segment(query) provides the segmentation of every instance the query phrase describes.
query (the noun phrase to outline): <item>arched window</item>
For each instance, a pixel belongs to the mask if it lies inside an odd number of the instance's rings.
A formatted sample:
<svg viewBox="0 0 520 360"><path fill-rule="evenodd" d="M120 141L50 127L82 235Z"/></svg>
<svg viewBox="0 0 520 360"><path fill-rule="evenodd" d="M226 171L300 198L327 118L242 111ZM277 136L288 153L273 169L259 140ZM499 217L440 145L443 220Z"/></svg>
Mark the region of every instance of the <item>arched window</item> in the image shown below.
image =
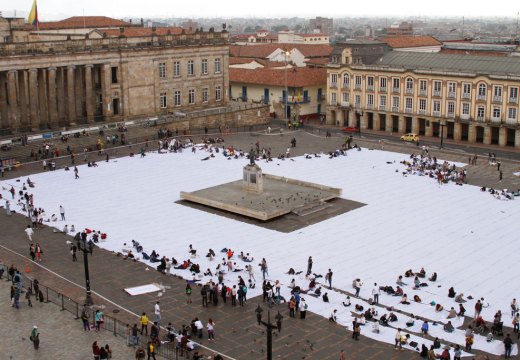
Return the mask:
<svg viewBox="0 0 520 360"><path fill-rule="evenodd" d="M407 78L406 81L406 89L409 90L413 90L413 79L411 78Z"/></svg>
<svg viewBox="0 0 520 360"><path fill-rule="evenodd" d="M350 74L347 73L343 75L343 81L344 87L348 87L350 83Z"/></svg>
<svg viewBox="0 0 520 360"><path fill-rule="evenodd" d="M482 83L478 85L478 97L484 99L486 96L487 87L486 84Z"/></svg>

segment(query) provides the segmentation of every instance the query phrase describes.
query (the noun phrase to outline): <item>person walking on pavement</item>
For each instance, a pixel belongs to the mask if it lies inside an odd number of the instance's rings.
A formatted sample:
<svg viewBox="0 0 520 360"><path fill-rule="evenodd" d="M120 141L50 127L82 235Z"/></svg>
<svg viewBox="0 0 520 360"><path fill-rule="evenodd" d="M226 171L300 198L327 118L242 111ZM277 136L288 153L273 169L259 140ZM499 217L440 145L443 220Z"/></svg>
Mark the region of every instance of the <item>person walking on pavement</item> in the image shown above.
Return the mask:
<svg viewBox="0 0 520 360"><path fill-rule="evenodd" d="M140 318L141 330L141 334L146 333L146 336L148 336L148 324L149 320L145 312L143 312L141 317Z"/></svg>
<svg viewBox="0 0 520 360"><path fill-rule="evenodd" d="M161 328L160 327L161 315L161 311L159 303L159 301L157 301L154 308L155 318L155 322L157 323L157 327Z"/></svg>
<svg viewBox="0 0 520 360"><path fill-rule="evenodd" d="M25 230L26 233L30 242L32 242L32 235L34 234L34 230L32 229L30 225L29 224Z"/></svg>
<svg viewBox="0 0 520 360"><path fill-rule="evenodd" d="M65 218L65 211L63 206L61 205L60 204L60 209L59 209L61 217L61 220L63 221L67 220Z"/></svg>
<svg viewBox="0 0 520 360"><path fill-rule="evenodd" d="M72 244L70 252L71 250L72 260L73 262L77 262L77 260L78 262L76 253L77 251L77 246L74 244Z"/></svg>
<svg viewBox="0 0 520 360"><path fill-rule="evenodd" d="M313 263L312 256L309 256L308 261L307 271L306 275L309 276L312 272L312 267Z"/></svg>
<svg viewBox="0 0 520 360"><path fill-rule="evenodd" d="M36 325L34 325L32 330L31 332L30 339L33 344L35 350L36 348L36 351L39 347L40 341L38 329Z"/></svg>
<svg viewBox="0 0 520 360"><path fill-rule="evenodd" d="M6 200L5 206L6 214L7 216L11 216L12 214L11 210L10 209L10 204L9 200Z"/></svg>
<svg viewBox="0 0 520 360"><path fill-rule="evenodd" d="M79 179L79 171L77 167L77 166L74 167L75 179Z"/></svg>
<svg viewBox="0 0 520 360"><path fill-rule="evenodd" d="M373 299L374 304L379 304L379 298L380 290L377 284L378 283L374 283L374 287L372 291Z"/></svg>
<svg viewBox="0 0 520 360"><path fill-rule="evenodd" d="M509 333L508 333L503 341L505 348L505 358L510 358L511 356L513 342L511 338Z"/></svg>
<svg viewBox="0 0 520 360"><path fill-rule="evenodd" d="M150 358L154 358L152 359L156 360L155 353L155 345L150 341L148 341L147 349L147 353L148 355L147 359L150 360Z"/></svg>
<svg viewBox="0 0 520 360"><path fill-rule="evenodd" d="M30 254L30 258L31 256L32 261L35 261L36 254L36 250L34 244L31 243L30 246L30 250L29 248Z"/></svg>
<svg viewBox="0 0 520 360"><path fill-rule="evenodd" d="M81 315L81 319L83 324L84 331L90 331L89 316L89 311L86 304L84 304Z"/></svg>
<svg viewBox="0 0 520 360"><path fill-rule="evenodd" d="M37 260L40 262L41 262L41 256L43 252L40 245L38 244L40 243L36 243L35 247Z"/></svg>

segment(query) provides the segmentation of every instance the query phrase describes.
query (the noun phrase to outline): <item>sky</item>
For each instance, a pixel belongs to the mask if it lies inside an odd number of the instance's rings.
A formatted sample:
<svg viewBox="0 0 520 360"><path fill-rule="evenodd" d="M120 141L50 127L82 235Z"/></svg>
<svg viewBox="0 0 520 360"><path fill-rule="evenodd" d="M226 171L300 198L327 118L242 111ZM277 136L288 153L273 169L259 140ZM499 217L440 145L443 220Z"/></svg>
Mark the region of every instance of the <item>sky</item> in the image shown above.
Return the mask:
<svg viewBox="0 0 520 360"><path fill-rule="evenodd" d="M492 2L478 2L466 0L453 1L449 0L426 1L408 0L373 0L369 2L347 2L343 0L327 0L319 6L315 1L301 0L296 2L271 0L265 0L255 3L236 0L217 1L213 0L199 0L193 3L167 0L149 0L145 1L125 0L91 0L82 2L78 1L52 0L39 0L38 5L40 20L55 20L69 16L94 15L102 15L116 18L131 17L137 18L144 17L172 18L177 17L197 18L232 17L306 17L325 16L330 17L363 16L391 17L400 16L448 16L483 17L487 16L516 17L520 7L520 2L511 0L499 0ZM0 9L4 16L12 16L15 9L18 16L25 16L30 10L33 0L0 0ZM183 6L179 7L180 2Z"/></svg>

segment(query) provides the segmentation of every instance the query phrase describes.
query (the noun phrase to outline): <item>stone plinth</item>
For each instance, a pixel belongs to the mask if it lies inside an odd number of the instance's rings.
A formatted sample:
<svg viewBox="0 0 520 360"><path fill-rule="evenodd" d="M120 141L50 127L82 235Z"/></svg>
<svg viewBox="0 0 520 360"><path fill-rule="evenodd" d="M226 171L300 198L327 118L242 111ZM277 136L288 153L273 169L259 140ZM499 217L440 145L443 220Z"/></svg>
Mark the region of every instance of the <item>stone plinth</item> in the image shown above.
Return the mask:
<svg viewBox="0 0 520 360"><path fill-rule="evenodd" d="M243 178L242 187L244 191L260 194L263 192L263 180L262 169L256 164L249 164L243 167Z"/></svg>

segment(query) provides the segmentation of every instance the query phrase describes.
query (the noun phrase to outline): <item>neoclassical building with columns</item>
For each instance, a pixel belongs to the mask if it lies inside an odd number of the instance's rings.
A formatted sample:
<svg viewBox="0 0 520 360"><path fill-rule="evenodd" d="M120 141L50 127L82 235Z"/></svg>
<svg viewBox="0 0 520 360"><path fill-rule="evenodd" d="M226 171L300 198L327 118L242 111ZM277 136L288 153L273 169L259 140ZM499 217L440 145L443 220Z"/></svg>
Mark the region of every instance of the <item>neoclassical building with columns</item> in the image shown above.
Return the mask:
<svg viewBox="0 0 520 360"><path fill-rule="evenodd" d="M101 122L110 122L143 117L214 108L227 104L227 90L229 86L228 65L228 34L225 30L221 32L209 31L198 31L188 34L183 31L160 33L150 27L148 34L136 36L125 36L125 29L121 27L119 37L108 36L60 41L42 41L0 44L0 135Z"/></svg>
<svg viewBox="0 0 520 360"><path fill-rule="evenodd" d="M440 137L442 133L445 138L472 143L492 144L520 148L519 96L520 80L520 56L499 57L434 53L423 53L391 51L378 41L363 42L338 44L333 51L328 65L327 96L327 123L390 132L405 133L412 132L423 136Z"/></svg>

